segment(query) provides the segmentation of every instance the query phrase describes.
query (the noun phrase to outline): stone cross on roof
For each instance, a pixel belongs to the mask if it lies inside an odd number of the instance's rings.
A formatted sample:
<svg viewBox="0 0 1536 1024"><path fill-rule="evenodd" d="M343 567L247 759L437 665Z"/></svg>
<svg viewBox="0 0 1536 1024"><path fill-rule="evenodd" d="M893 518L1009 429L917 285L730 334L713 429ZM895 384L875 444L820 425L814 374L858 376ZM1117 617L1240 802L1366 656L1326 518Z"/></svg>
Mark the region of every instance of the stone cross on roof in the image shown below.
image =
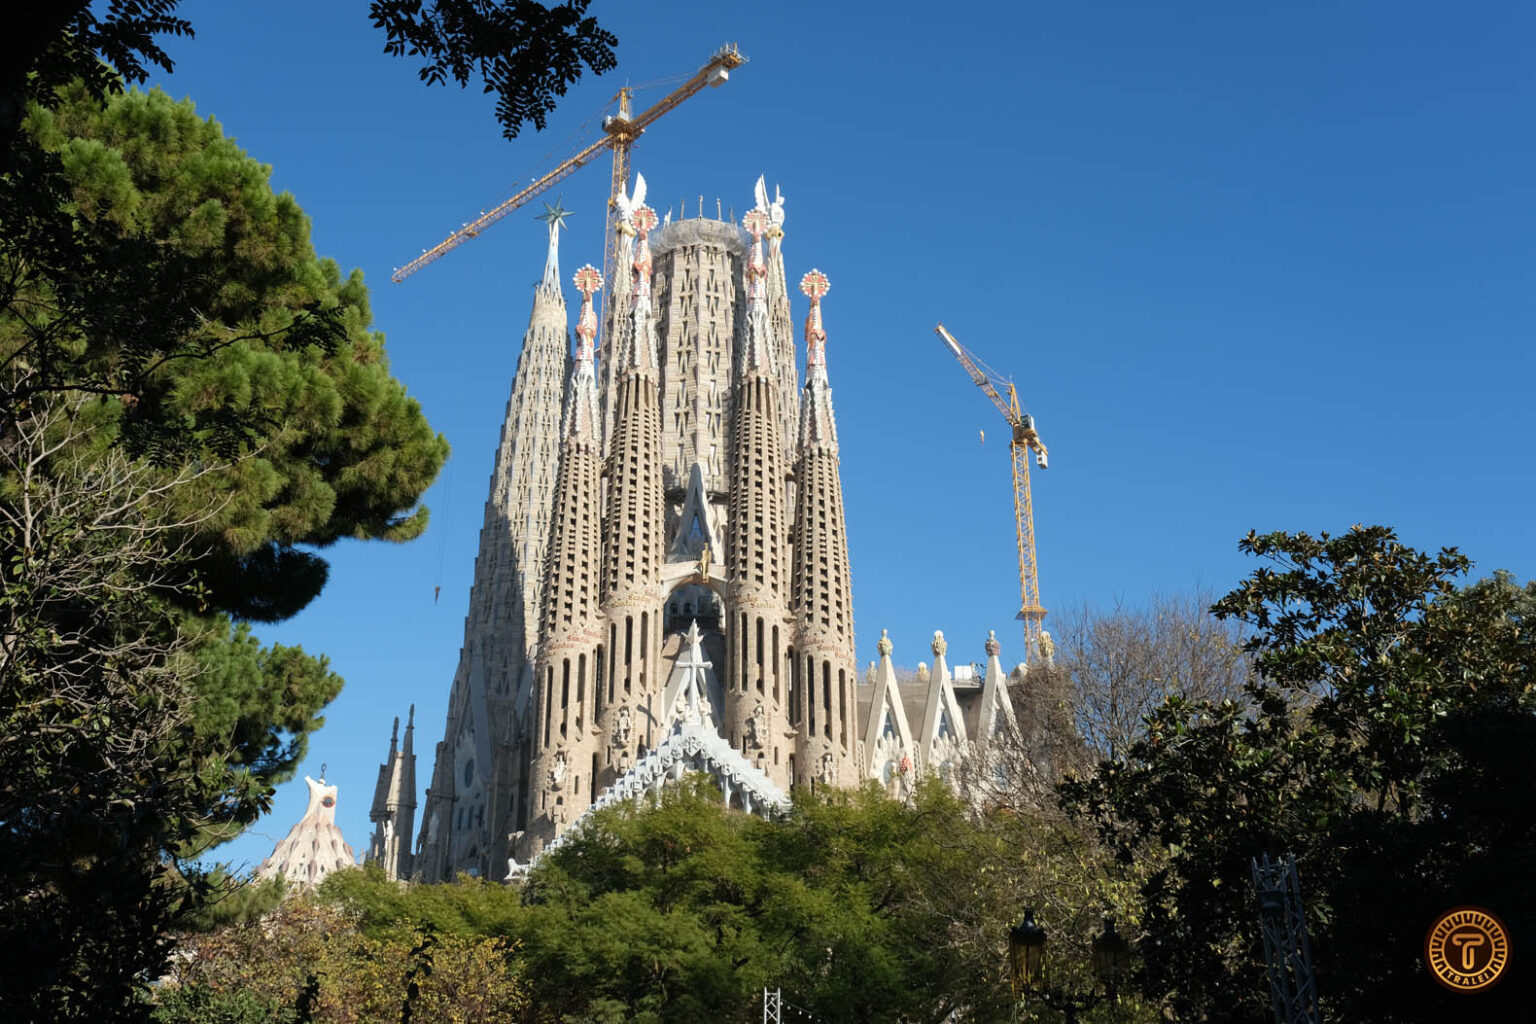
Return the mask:
<svg viewBox="0 0 1536 1024"><path fill-rule="evenodd" d="M686 723L712 725L711 705L707 692L707 678L705 670L712 668L712 662L705 660L701 647L702 636L695 619L685 635L687 646L676 661L676 668L686 673L677 701L678 716Z"/></svg>

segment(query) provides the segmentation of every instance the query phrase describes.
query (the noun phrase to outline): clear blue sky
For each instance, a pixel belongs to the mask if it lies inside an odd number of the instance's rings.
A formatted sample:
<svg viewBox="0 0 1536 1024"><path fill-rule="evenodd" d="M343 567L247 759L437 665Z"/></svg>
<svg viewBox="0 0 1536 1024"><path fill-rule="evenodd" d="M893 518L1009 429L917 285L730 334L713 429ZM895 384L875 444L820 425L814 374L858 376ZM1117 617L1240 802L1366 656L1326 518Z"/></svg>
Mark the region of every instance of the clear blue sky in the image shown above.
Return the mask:
<svg viewBox="0 0 1536 1024"><path fill-rule="evenodd" d="M751 63L658 122L634 154L658 209L703 194L743 213L760 172L787 195L786 256L792 276L819 266L833 282L824 309L843 460L861 661L888 627L901 663L923 659L932 629L945 629L955 660L978 658L989 627L1018 661L1018 591L1005 425L932 334L938 320L1017 384L1052 451L1052 469L1034 476L1041 590L1047 608L1142 602L1150 593L1227 588L1250 569L1235 543L1249 528L1341 531L1356 522L1385 522L1418 547L1459 546L1486 570L1536 576L1531 402L1536 219L1536 8L1527 3L1171 4L593 3L592 13L620 37L620 69L572 90L544 133L504 143L481 94L420 86L411 63L386 57L363 2L187 2L197 39L170 41L177 71L157 81L217 119L310 214L316 250L365 271L394 368L453 447L453 461L428 496L433 527L410 546L345 543L331 550L331 585L307 612L262 637L327 653L348 682L302 769L340 784L339 823L356 850L367 846L369 801L394 716L417 704L419 779L426 786L456 664L492 455L543 251L543 226L522 211L400 286L388 274L564 152L563 142L626 81L639 85L691 72L722 42L737 41ZM601 258L605 161L564 183L571 228L562 245L562 274ZM304 784L282 786L274 814L220 854L254 865L302 813Z"/></svg>

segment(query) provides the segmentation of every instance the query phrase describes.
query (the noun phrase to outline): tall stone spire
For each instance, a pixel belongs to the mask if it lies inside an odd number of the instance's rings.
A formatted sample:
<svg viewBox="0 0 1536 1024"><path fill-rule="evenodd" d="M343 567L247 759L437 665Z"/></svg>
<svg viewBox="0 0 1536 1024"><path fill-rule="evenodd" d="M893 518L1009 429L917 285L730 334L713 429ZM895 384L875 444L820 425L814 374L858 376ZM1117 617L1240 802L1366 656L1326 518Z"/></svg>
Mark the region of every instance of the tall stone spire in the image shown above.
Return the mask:
<svg viewBox="0 0 1536 1024"><path fill-rule="evenodd" d="M815 766L818 777L839 785L854 785L863 774L857 719L856 672L850 575L837 439L827 372L821 301L831 287L825 274L813 269L803 276L800 286L811 302L805 325L806 381L800 405L799 453L794 476L797 483L792 549L795 555L791 607L796 619L797 684L791 712L801 762Z"/></svg>
<svg viewBox="0 0 1536 1024"><path fill-rule="evenodd" d="M459 662L450 696L447 722L427 796L416 874L428 881L449 880L461 871L492 877L506 861L507 817L527 764L525 757L502 756L505 750L519 745L528 699L560 442L561 402L570 367L567 312L558 280L558 238L566 212L557 206L545 209L549 240L544 273L537 286L511 390L490 482Z"/></svg>
<svg viewBox="0 0 1536 1024"><path fill-rule="evenodd" d="M388 759L380 767L370 818L375 827L365 861L381 865L390 881L410 879L412 864L411 844L416 806L415 757L413 748L414 710L413 704L410 708L403 744L397 748L398 718L394 720Z"/></svg>
<svg viewBox="0 0 1536 1024"><path fill-rule="evenodd" d="M559 283L558 249L559 233L570 211L564 209L559 198L555 204L544 203L545 211L536 218L545 221L548 226L549 236L549 244L544 272L539 287L558 293L560 288Z"/></svg>
<svg viewBox="0 0 1536 1024"><path fill-rule="evenodd" d="M631 273L637 231L632 215L645 204L646 184L644 177L637 173L633 193L627 194L622 190L611 200L618 212L616 230L618 241L615 266L616 280L607 283L610 292L607 304L608 323L604 325L603 352L600 359L599 397L603 416L602 437L605 455L611 452L618 385L627 356L633 327L631 295L633 284Z"/></svg>
<svg viewBox="0 0 1536 1024"><path fill-rule="evenodd" d="M601 768L592 727L601 708L604 652L598 583L602 563L600 426L594 356L597 321L591 296L603 286L600 271L588 264L577 271L573 282L584 298L577 325L578 345L568 392L550 542L543 617L532 704L531 765L526 796L514 819L514 833L526 832L525 842L514 842L514 854L536 854L558 831L591 803Z"/></svg>
<svg viewBox="0 0 1536 1024"><path fill-rule="evenodd" d="M726 715L733 746L749 734L754 718L766 716L766 728L757 728L754 734L767 739L756 752L760 766L777 780L790 781L795 772L790 760L780 761L776 738L787 730L791 665L784 656L790 642L788 536L785 491L786 468L778 400L779 382L767 300L767 275L763 239L772 222L760 183L757 206L742 221L752 240L745 278L748 303L733 397L734 432L730 463L731 484L726 546L731 619L727 630L728 678L737 684L726 693Z"/></svg>
<svg viewBox="0 0 1536 1024"><path fill-rule="evenodd" d="M765 178L760 177L757 184L758 207L768 210L769 222L765 235L767 242L766 262L767 266L766 289L770 329L773 340L779 388L779 406L786 460L793 461L799 410L799 392L796 363L794 332L783 252L785 212L785 200L778 186L774 187L774 198L769 202Z"/></svg>
<svg viewBox="0 0 1536 1024"><path fill-rule="evenodd" d="M644 180L638 177L634 196L620 198L625 221L635 233L631 288L630 335L612 394L613 429L608 448L607 499L603 535L602 609L608 625L608 704L631 724L614 750L621 758L637 756L640 747L655 746L658 725L649 712L664 680L659 666L662 630L659 573L666 541L663 499L661 423L655 330L652 305L652 264L648 235L658 222L654 211L643 204Z"/></svg>

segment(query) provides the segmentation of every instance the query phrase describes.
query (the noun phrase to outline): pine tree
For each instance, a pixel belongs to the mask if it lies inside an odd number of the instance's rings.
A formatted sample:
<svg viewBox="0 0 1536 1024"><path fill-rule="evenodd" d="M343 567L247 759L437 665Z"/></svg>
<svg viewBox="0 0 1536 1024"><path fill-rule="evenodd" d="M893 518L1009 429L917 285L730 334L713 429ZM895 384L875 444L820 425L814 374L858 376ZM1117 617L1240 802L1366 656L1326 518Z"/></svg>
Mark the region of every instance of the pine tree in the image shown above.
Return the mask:
<svg viewBox="0 0 1536 1024"><path fill-rule="evenodd" d="M305 606L323 587L328 566L313 550L343 538L409 540L426 528L426 510L415 505L445 459L447 446L389 370L360 275L314 256L306 219L292 196L273 194L266 169L224 137L218 125L159 92L119 94L103 102L79 83L28 109L17 157L27 173L5 176L0 196L0 737L0 935L12 953L0 971L0 988L25 1019L107 1019L132 1011L133 992L163 964L167 919L201 889L176 861L237 833L267 806L272 785L290 776L341 682L324 660L296 648L261 648L246 623L284 619Z"/></svg>

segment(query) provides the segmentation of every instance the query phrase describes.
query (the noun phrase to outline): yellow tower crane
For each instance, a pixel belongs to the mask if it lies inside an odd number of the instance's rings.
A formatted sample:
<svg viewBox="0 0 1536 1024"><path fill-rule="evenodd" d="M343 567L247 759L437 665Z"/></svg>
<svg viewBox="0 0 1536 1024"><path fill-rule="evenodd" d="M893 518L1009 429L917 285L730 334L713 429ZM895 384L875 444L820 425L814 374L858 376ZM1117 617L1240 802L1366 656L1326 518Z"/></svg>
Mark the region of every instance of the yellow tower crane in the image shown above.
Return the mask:
<svg viewBox="0 0 1536 1024"><path fill-rule="evenodd" d="M1019 617L1023 623L1027 664L1036 653L1049 657L1049 650L1042 651L1043 621L1047 613L1040 601L1030 482L1029 457L1032 452L1039 469L1048 468L1048 450L1040 439L1031 416L1022 412L1014 384L988 367L958 342L940 323L935 330L974 381L987 395L1011 426L1010 448L1013 478L1021 599Z"/></svg>
<svg viewBox="0 0 1536 1024"><path fill-rule="evenodd" d="M480 234L484 229L530 201L589 162L605 149L612 150L613 168L606 227L605 280L611 280L612 263L616 252L615 203L613 198L627 182L632 144L654 121L706 87L716 87L728 80L729 72L746 62L734 45L726 45L719 50L687 81L637 116L631 114L632 89L626 85L618 94L618 114L603 120L604 137L590 144L504 201L454 232L443 241L393 272L392 281L399 282Z"/></svg>

